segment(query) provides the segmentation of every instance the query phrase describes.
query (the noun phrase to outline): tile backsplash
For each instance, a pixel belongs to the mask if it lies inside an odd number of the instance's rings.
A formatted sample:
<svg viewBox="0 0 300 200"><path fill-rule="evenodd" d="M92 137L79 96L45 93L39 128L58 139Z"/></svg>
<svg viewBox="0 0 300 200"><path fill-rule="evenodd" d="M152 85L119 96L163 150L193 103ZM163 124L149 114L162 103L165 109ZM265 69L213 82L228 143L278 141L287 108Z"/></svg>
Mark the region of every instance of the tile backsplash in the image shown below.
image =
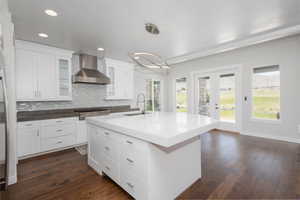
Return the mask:
<svg viewBox="0 0 300 200"><path fill-rule="evenodd" d="M62 101L52 102L18 102L17 105L17 111L36 110L57 109L64 108L68 108L89 107L113 106L120 105L130 105L132 101L128 100L112 100L114 101L109 100L105 100L106 90L105 86L101 85L76 84L73 84L73 99L72 101L68 101L60 102Z"/></svg>
<svg viewBox="0 0 300 200"><path fill-rule="evenodd" d="M131 105L132 101L128 100L105 100L106 90L106 86L104 85L79 84L72 84L73 101L68 101L60 102L62 101L50 102L17 102L17 111L38 110L43 110L54 109L67 108L90 107L112 106L123 105ZM74 75L79 69L79 63L78 56L74 55L72 60L73 64L72 69ZM98 69L103 69L103 66L98 65ZM104 62L97 62L101 64Z"/></svg>

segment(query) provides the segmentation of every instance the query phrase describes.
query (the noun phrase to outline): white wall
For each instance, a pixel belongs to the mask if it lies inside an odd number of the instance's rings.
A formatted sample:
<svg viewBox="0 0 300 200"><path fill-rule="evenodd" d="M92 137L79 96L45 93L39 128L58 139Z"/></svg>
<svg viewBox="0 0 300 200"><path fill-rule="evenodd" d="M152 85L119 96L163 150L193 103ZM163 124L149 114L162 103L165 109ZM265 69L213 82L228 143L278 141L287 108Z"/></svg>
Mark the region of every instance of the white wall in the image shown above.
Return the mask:
<svg viewBox="0 0 300 200"><path fill-rule="evenodd" d="M8 104L9 108L8 109L9 117L8 121L9 135L9 175L8 173L9 179L9 183L11 184L17 181L16 172L16 162L17 164L16 155L16 118L15 83L15 55L14 44L13 39L14 27L11 21L11 16L9 12L7 4L7 0L0 0L0 23L3 25L2 29L3 33L4 49L3 53L5 58L6 66L5 70L6 74L6 80L8 96Z"/></svg>
<svg viewBox="0 0 300 200"><path fill-rule="evenodd" d="M249 134L291 141L295 141L300 142L300 133L298 133L297 127L300 122L300 108L299 104L300 100L300 45L300 36L298 35L269 42L245 48L243 48L220 54L206 57L175 65L170 69L169 94L170 99L174 96L173 81L174 77L179 77L186 76L190 78L191 72L215 68L220 68L224 66L238 65L242 65L243 72L242 73L242 82L243 96L250 96L251 86L251 67L279 64L281 72L281 122L278 124L259 122L251 120L251 107L249 103L243 102L242 106L243 110L242 124L243 126L242 132ZM174 105L170 102L168 110L172 110ZM189 81L189 89L192 90L193 84ZM191 99L189 99L189 106L193 106Z"/></svg>

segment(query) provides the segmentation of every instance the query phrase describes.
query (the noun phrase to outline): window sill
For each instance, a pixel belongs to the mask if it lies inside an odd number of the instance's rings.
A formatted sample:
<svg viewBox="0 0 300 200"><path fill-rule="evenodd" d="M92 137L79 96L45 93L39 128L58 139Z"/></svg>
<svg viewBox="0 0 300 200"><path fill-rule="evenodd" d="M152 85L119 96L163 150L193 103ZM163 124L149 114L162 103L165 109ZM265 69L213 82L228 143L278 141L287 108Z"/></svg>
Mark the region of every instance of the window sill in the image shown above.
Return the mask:
<svg viewBox="0 0 300 200"><path fill-rule="evenodd" d="M253 122L264 123L269 124L273 124L278 125L282 124L281 118L280 120L265 119L255 118L251 118L250 121Z"/></svg>

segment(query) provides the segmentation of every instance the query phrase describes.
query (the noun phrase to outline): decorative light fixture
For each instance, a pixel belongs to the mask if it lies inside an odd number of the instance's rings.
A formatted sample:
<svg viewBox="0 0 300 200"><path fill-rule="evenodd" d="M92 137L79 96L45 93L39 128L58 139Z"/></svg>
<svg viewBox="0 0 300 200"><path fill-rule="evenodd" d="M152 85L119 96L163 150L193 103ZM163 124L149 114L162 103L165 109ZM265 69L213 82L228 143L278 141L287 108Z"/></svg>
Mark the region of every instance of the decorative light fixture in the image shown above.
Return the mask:
<svg viewBox="0 0 300 200"><path fill-rule="evenodd" d="M57 12L53 11L55 10L46 9L45 12L46 14L53 17L58 16Z"/></svg>
<svg viewBox="0 0 300 200"><path fill-rule="evenodd" d="M158 28L155 24L151 23L146 23L145 26L146 31L152 34L158 35L160 32Z"/></svg>
<svg viewBox="0 0 300 200"><path fill-rule="evenodd" d="M153 69L168 69L170 68L168 64L158 55L152 53L144 52L136 52L132 53L129 53L129 56L134 62L143 67Z"/></svg>
<svg viewBox="0 0 300 200"><path fill-rule="evenodd" d="M44 33L39 33L38 36L44 38L48 38L48 35Z"/></svg>

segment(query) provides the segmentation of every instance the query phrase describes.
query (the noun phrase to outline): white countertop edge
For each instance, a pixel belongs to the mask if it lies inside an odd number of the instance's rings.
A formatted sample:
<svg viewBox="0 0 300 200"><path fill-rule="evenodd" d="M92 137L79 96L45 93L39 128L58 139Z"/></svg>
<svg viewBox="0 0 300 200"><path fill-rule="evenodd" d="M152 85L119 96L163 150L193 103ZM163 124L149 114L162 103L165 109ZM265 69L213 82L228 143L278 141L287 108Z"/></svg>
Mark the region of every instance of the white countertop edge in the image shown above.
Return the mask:
<svg viewBox="0 0 300 200"><path fill-rule="evenodd" d="M145 134L145 133L130 129L119 126L114 125L96 120L92 118L87 118L87 122L92 124L93 125L108 129L128 136L134 137L138 139L158 145L165 147L170 147L200 135L209 131L216 128L219 122L217 121L216 121L211 124L204 127L198 128L195 129L187 132L183 135L175 136L174 138L170 139L164 139L163 137L154 135Z"/></svg>

